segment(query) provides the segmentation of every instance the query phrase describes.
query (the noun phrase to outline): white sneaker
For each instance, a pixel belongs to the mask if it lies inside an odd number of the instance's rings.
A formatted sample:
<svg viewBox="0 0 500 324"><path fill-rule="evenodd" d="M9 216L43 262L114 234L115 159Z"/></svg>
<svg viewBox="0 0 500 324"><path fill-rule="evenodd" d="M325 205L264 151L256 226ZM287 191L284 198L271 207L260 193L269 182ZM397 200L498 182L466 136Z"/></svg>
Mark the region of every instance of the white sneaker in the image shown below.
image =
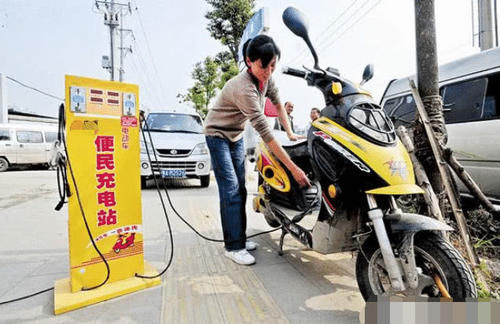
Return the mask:
<svg viewBox="0 0 500 324"><path fill-rule="evenodd" d="M225 251L225 256L229 258L236 263L242 265L251 265L255 263L255 258L245 249L241 249L243 250L231 251Z"/></svg>
<svg viewBox="0 0 500 324"><path fill-rule="evenodd" d="M258 244L253 241L247 240L246 239L245 246L246 250L248 251L252 251L256 250L256 249L258 245Z"/></svg>

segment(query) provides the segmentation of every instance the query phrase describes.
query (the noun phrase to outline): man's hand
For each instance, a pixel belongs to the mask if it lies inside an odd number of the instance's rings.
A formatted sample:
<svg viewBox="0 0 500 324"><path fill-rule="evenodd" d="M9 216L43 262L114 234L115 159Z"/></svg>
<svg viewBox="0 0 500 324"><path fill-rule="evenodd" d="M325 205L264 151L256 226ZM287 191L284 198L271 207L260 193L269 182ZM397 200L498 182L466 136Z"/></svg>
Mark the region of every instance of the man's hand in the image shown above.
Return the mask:
<svg viewBox="0 0 500 324"><path fill-rule="evenodd" d="M292 134L288 134L288 137L290 141L296 141L301 139L305 139L307 137L299 135L291 133Z"/></svg>
<svg viewBox="0 0 500 324"><path fill-rule="evenodd" d="M303 170L298 167L296 167L292 170L290 170L292 174L292 175L299 185L301 187L310 187L311 185L307 176L304 172Z"/></svg>

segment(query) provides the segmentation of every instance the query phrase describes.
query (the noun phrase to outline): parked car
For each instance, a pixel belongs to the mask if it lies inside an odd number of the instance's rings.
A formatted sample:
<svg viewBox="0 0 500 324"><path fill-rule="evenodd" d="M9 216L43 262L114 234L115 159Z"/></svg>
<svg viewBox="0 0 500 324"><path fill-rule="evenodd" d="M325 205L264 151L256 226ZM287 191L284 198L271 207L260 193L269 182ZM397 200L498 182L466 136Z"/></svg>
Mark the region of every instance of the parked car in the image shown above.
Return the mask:
<svg viewBox="0 0 500 324"><path fill-rule="evenodd" d="M34 124L15 124L5 123L0 125L0 172L5 171L14 166L24 166L37 165L49 167L49 162L51 158L51 150L53 143L57 138L57 126L42 125Z"/></svg>
<svg viewBox="0 0 500 324"><path fill-rule="evenodd" d="M477 183L483 192L495 203L500 203L500 56L500 48L495 48L464 58L446 64L439 67L439 81L440 93L443 99L443 111L449 137L448 146L452 148L458 160ZM381 101L381 105L394 122L396 127L400 125L413 126L416 114L416 107L408 84L408 77L390 81ZM460 190L465 196L468 192L461 182L457 181ZM415 75L409 77L415 80Z"/></svg>
<svg viewBox="0 0 500 324"><path fill-rule="evenodd" d="M149 129L156 154L157 160L155 158L148 135L146 131L146 126L143 124L151 161L151 165L149 161L145 145L141 135L141 185L144 189L147 180L152 178L154 169L155 175L160 175L165 178L199 178L202 187L208 187L210 183L210 158L208 149L203 132L203 126L201 117L193 110L181 110L177 109L164 112L159 112L151 113L146 117L147 126Z"/></svg>

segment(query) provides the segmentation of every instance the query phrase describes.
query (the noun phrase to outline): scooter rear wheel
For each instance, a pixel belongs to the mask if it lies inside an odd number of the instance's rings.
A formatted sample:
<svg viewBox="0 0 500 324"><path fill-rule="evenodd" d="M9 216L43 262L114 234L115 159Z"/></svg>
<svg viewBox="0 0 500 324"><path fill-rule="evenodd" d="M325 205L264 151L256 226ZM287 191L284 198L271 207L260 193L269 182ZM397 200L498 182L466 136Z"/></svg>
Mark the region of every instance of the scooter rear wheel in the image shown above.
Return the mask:
<svg viewBox="0 0 500 324"><path fill-rule="evenodd" d="M473 274L463 258L455 248L436 233L428 232L420 232L415 235L414 244L415 257L419 275L419 287L415 289L410 289L400 292L392 292L390 282L378 243L374 235L366 241L358 255L356 265L356 275L359 288L364 300L370 300L379 295L389 296L394 295L405 297L413 296L434 297L439 297L443 296L437 285L432 278L437 275L454 301L463 301L467 298L477 298L477 292Z"/></svg>
<svg viewBox="0 0 500 324"><path fill-rule="evenodd" d="M275 219L270 213L271 212L264 212L264 217L269 226L276 228L280 226L282 226L281 225L278 220ZM258 184L259 186L263 184L265 182L260 174L258 176Z"/></svg>

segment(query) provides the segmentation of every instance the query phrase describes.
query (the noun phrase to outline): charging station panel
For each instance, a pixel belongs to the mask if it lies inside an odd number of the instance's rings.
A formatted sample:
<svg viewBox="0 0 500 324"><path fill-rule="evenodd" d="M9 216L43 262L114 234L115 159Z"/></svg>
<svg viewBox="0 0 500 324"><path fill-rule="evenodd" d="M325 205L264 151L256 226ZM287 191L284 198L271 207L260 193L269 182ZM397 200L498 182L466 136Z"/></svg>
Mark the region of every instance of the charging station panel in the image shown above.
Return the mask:
<svg viewBox="0 0 500 324"><path fill-rule="evenodd" d="M139 116L139 98L137 85L67 75L65 80L66 86L66 138L69 162L67 171L71 194L68 201L69 228L70 281L72 292L98 285L106 278L107 269L101 257L96 251L89 237L82 213L83 212L94 242L110 266L110 283L132 277L137 273L144 274L144 269L140 173Z"/></svg>

